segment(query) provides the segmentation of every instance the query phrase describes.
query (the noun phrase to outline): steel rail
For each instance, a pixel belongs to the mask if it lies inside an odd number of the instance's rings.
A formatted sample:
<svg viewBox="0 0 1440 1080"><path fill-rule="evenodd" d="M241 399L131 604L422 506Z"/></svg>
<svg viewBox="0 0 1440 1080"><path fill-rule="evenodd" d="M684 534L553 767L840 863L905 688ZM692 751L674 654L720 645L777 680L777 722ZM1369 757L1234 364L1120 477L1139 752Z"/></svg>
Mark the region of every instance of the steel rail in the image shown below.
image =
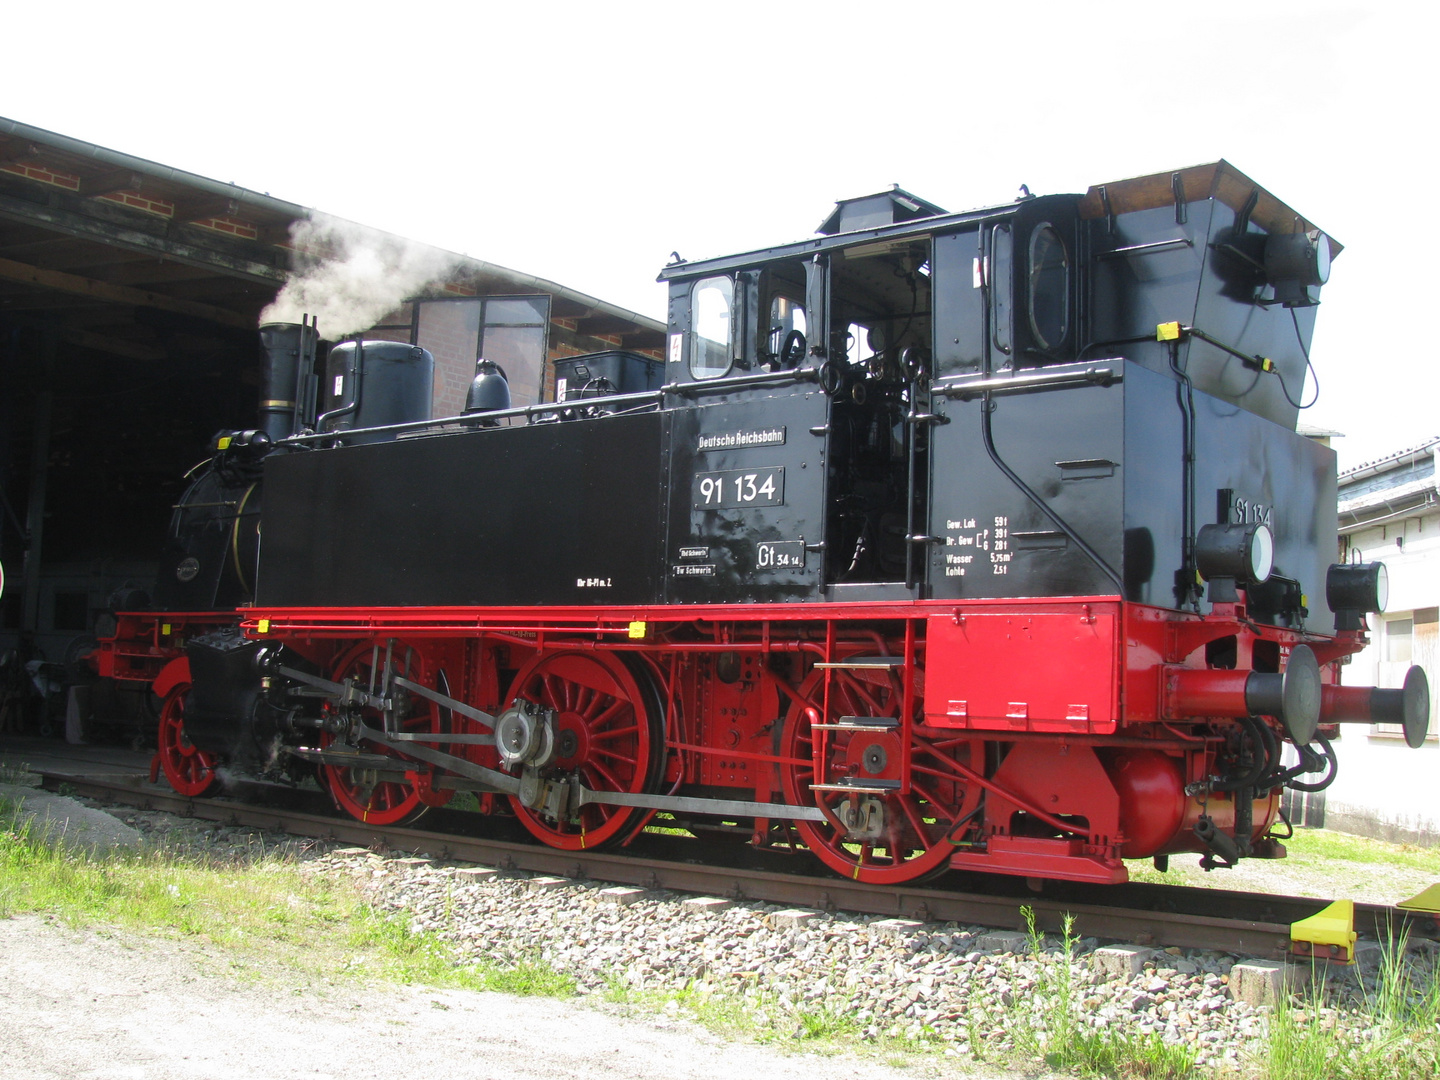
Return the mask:
<svg viewBox="0 0 1440 1080"><path fill-rule="evenodd" d="M1245 956L1283 959L1290 950L1290 924L1318 912L1327 902L1321 899L1169 886L1122 886L1109 891L1125 893L1131 904L1086 902L1045 896L994 895L918 885L870 885L845 879L653 858L614 850L571 852L534 844L364 823L348 818L251 804L228 799L188 798L158 786L112 781L68 773L43 772L41 785L52 791L65 784L72 793L234 826L248 826L373 848L419 852L443 860L472 862L504 869L828 910L1024 930L1022 906L1032 909L1039 929L1058 932L1071 916L1076 934L1159 947L1210 949ZM1389 935L1436 936L1435 928L1395 907L1356 903L1356 928L1364 935L1384 940ZM1251 918L1227 914L1226 909L1252 912Z"/></svg>

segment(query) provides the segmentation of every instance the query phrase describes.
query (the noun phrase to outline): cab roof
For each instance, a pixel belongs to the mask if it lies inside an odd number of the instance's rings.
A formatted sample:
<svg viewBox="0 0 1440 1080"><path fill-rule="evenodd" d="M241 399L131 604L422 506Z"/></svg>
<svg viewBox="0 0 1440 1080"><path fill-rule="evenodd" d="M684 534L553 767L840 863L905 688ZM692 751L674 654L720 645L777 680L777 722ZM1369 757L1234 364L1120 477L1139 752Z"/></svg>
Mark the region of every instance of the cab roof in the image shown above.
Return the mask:
<svg viewBox="0 0 1440 1080"><path fill-rule="evenodd" d="M797 257L859 241L899 239L911 235L921 235L1015 209L1017 200L961 212L949 212L896 186L891 190L836 202L836 208L822 223L815 238L691 262L681 260L666 266L657 277L662 282L735 269L778 258ZM1240 214L1253 196L1256 202L1249 219L1274 234L1313 230L1318 228L1222 158L1216 162L1095 185L1077 198L1081 217L1089 220L1175 204L1178 194L1187 204L1215 198ZM895 200L892 221L844 231L849 220L864 220L864 215L847 219L845 209ZM1332 258L1344 247L1330 236Z"/></svg>

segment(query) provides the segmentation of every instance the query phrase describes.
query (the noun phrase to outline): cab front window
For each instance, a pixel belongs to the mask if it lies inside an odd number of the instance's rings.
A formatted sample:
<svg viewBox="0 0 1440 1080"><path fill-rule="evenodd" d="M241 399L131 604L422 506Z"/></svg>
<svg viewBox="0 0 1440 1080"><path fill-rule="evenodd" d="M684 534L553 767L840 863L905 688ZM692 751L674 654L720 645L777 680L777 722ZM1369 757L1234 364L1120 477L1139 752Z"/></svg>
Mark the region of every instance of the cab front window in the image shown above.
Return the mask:
<svg viewBox="0 0 1440 1080"><path fill-rule="evenodd" d="M1064 244L1055 228L1044 223L1033 232L1030 243L1029 278L1029 312L1031 328L1041 348L1054 349L1061 345L1067 334L1069 322L1069 260Z"/></svg>
<svg viewBox="0 0 1440 1080"><path fill-rule="evenodd" d="M734 299L734 282L727 276L716 276L696 282L691 292L692 331L690 370L693 377L702 380L722 377L729 371L733 360L732 337L732 310Z"/></svg>
<svg viewBox="0 0 1440 1080"><path fill-rule="evenodd" d="M769 320L766 353L772 363L781 366L794 366L804 356L806 339L806 320L804 307L794 300L782 295L775 295L772 300Z"/></svg>

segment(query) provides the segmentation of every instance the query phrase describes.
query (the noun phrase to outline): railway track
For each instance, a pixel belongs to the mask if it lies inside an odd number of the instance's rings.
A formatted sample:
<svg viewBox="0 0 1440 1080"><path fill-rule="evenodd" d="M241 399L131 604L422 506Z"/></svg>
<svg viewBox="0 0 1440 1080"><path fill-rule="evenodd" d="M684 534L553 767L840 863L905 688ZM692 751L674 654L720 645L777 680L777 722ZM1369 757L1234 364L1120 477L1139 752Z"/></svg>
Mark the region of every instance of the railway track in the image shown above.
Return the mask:
<svg viewBox="0 0 1440 1080"><path fill-rule="evenodd" d="M510 870L830 910L1015 929L1024 928L1021 906L1033 908L1038 927L1059 931L1067 915L1074 917L1076 931L1084 936L1161 947L1203 948L1268 959L1283 959L1290 947L1290 924L1315 914L1328 902L1310 898L1161 885L1090 886L1048 881L1040 894L1030 891L1021 879L953 873L920 886L878 886L812 873L789 855L706 844L702 864L697 841L647 833L628 849L579 853L557 850L520 839L489 834L497 822L469 814L440 812L427 819L448 826L448 831L367 825L324 809L321 795L265 787L266 806L241 798L191 799L161 787L53 771L41 773L43 787L146 809L370 847L419 852L441 859L479 863ZM1356 930L1365 938L1383 940L1391 934L1436 937L1436 925L1389 906L1356 903Z"/></svg>

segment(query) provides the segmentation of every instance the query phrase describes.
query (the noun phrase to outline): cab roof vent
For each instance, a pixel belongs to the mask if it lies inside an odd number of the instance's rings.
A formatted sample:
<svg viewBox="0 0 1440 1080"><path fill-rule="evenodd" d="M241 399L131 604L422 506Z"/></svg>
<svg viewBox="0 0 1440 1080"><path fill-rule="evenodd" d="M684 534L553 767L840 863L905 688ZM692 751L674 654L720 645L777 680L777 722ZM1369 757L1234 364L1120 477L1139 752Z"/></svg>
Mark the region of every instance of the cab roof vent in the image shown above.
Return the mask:
<svg viewBox="0 0 1440 1080"><path fill-rule="evenodd" d="M897 184L887 191L836 202L835 209L817 228L818 234L829 235L885 226L948 213L944 209L902 189Z"/></svg>

